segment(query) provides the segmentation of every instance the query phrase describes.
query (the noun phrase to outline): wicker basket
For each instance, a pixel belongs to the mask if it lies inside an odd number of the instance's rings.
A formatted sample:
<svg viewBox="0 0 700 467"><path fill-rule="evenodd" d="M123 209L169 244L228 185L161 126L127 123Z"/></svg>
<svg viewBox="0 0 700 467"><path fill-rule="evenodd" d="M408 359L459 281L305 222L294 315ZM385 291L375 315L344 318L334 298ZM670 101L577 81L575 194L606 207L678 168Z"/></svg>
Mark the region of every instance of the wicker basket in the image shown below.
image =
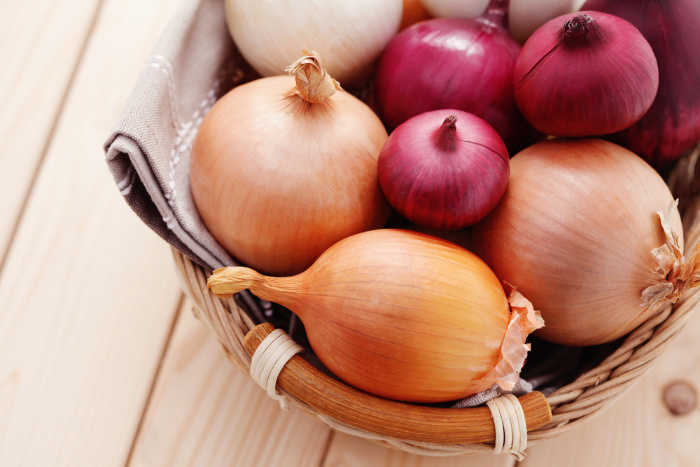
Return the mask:
<svg viewBox="0 0 700 467"><path fill-rule="evenodd" d="M335 428L410 452L432 455L444 455L493 452L495 432L489 409L482 407L466 409L449 409L390 402L358 392L316 370L298 354L290 360L279 376L277 390L295 406ZM593 368L579 375L546 397L536 392L520 398L528 428L527 440L532 441L555 436L591 419L611 404L645 374L655 360L680 331L693 310L700 307L700 287L687 292L675 305L669 304L612 348L609 354ZM253 303L220 300L206 290L206 281L210 274L174 249L175 264L198 315L216 335L231 363L243 371L249 372L254 343L262 337L254 334L270 331L257 328L252 311ZM686 249L700 239L700 187L697 182L700 172L699 147L675 165L665 177L674 194L682 200L681 211L685 228ZM445 416L448 411L455 416Z"/></svg>
<svg viewBox="0 0 700 467"><path fill-rule="evenodd" d="M207 291L206 282L211 273L199 264L215 264L211 241L190 236L196 215L191 200L187 198L189 173L184 170L189 153L196 129L208 107L233 86L256 76L235 49L224 23L223 1L217 0L187 0L154 50L113 134L105 145L111 170L124 197L144 221L172 245L175 264L185 290L194 303L197 315L213 332L231 363L244 372L250 373L251 356L270 329L260 323L266 320L260 310L261 304L244 292L225 302ZM309 363L312 353L306 358L297 354L288 360L275 381L282 399L335 428L410 452L435 455L446 455L498 451L499 418L491 406L460 409L399 403L371 396L351 388ZM605 347L605 353L587 361L587 367L566 375L553 392L532 392L521 397L516 411L517 420L508 423L521 429L510 434L521 438L526 427L528 441L552 437L590 419L609 405L645 373L656 358L680 331L693 309L700 307L699 287L689 292L673 306L668 305L625 338ZM687 249L700 239L700 187L696 181L700 176L699 147L679 161L665 176L674 194L679 199ZM371 103L371 89L356 91L358 96ZM278 397L274 383L267 388L271 396ZM182 120L183 113L192 115L191 121ZM202 254L212 254L208 262Z"/></svg>

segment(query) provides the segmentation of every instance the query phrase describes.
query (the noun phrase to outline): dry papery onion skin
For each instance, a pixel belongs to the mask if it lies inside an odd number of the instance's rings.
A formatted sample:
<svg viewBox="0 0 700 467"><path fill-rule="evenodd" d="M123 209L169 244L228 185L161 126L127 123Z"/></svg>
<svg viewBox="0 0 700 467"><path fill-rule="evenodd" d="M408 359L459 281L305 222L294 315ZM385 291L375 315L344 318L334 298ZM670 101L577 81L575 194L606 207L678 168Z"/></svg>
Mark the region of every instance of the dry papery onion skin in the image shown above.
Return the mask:
<svg viewBox="0 0 700 467"><path fill-rule="evenodd" d="M474 250L491 267L499 278L516 286L541 312L547 326L535 334L539 337L560 344L582 346L601 344L612 341L626 334L653 315L664 302L676 300L687 289L698 284L698 249L686 260L683 256L683 233L681 221L673 196L660 175L638 156L615 144L597 139L555 140L542 141L511 158L511 175L508 188L500 204L475 229Z"/></svg>
<svg viewBox="0 0 700 467"><path fill-rule="evenodd" d="M291 277L266 277L248 268L221 268L208 279L208 287L219 297L226 298L246 288L260 298L281 304L295 312L304 323L308 338L315 353L325 366L346 383L372 394L401 401L431 403L457 400L487 389L496 384L509 391L513 388L529 349L526 338L535 329L543 325L540 315L518 291L511 290L507 299L503 286L482 260L472 253L450 242L425 234L400 229L380 229L354 235L339 242L329 249L305 272Z"/></svg>

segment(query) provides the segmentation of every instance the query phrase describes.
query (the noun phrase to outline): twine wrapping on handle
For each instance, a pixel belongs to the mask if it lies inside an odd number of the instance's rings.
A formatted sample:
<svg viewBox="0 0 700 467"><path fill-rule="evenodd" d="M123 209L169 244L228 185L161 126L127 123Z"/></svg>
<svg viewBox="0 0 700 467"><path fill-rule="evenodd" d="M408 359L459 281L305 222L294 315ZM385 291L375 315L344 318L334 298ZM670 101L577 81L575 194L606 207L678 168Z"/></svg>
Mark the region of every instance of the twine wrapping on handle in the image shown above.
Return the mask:
<svg viewBox="0 0 700 467"><path fill-rule="evenodd" d="M252 358L250 369L250 375L258 384L266 390L268 395L272 398L279 401L281 409L285 410L289 410L289 403L287 398L276 391L276 386L277 378L284 367L291 357L303 351L303 347L297 344L286 333L280 329L275 329L264 339L255 352Z"/></svg>
<svg viewBox="0 0 700 467"><path fill-rule="evenodd" d="M515 455L520 462L524 457L524 451L527 446L527 428L524 413L518 398L511 394L505 395L488 401L487 405L491 411L494 421L496 432L496 436L493 454L499 454L505 452L511 453Z"/></svg>

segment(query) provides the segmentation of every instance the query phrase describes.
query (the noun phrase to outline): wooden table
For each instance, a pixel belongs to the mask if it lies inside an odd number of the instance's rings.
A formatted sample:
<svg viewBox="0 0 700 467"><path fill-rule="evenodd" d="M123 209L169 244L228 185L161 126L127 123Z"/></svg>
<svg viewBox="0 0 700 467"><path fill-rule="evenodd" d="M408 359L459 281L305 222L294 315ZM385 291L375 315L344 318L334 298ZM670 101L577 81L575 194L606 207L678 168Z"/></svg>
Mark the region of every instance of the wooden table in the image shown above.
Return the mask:
<svg viewBox="0 0 700 467"><path fill-rule="evenodd" d="M169 247L138 219L124 203L107 169L102 148L155 41L179 5L179 0L38 0L34 2L0 2L0 64L0 142L0 379L0 466L319 466L514 466L512 455L430 458L395 451L336 432L294 410L286 413L246 376L231 368L208 331L195 319L175 277ZM676 380L700 386L700 316L692 316L688 326L646 377L595 420L560 437L531 446L522 466L699 466L700 409L696 407L684 415L672 415L663 400L664 387Z"/></svg>

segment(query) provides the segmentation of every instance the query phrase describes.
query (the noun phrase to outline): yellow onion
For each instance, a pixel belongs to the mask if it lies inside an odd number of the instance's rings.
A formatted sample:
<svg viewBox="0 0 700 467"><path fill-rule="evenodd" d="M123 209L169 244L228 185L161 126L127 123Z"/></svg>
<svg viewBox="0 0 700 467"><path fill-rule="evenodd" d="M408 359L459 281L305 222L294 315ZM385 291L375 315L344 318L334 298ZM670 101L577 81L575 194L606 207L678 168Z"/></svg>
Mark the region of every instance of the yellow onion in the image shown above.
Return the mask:
<svg viewBox="0 0 700 467"><path fill-rule="evenodd" d="M626 334L653 315L662 303L677 300L684 290L698 284L698 251L687 262L683 256L683 236L680 216L671 193L659 174L638 156L616 144L596 139L543 141L522 151L511 159L511 173L506 193L496 209L475 227L473 250L490 266L500 279L513 284L540 310L547 326L536 334L549 341L570 345L591 345L609 342Z"/></svg>
<svg viewBox="0 0 700 467"><path fill-rule="evenodd" d="M237 87L217 101L202 122L193 148L190 175L192 194L198 211L205 225L226 250L246 265L271 274L285 275L297 273L307 268L323 251L342 238L365 230L382 227L391 210L381 191L377 176L377 159L388 134L381 122L368 106L345 91L324 70L317 54L309 52L288 68L293 75L263 78Z"/></svg>
<svg viewBox="0 0 700 467"><path fill-rule="evenodd" d="M381 229L358 234L341 241L329 249L306 271L293 277L266 277L250 269L240 267L219 269L209 278L208 286L218 297L227 298L246 288L260 298L281 304L296 313L304 324L311 346L324 365L345 382L369 393L392 399L416 402L438 402L459 399L499 384L503 389L512 389L529 349L524 343L528 334L543 324L538 312L516 291L510 294L511 310L503 288L494 274L478 257L453 243L424 234L398 229Z"/></svg>

